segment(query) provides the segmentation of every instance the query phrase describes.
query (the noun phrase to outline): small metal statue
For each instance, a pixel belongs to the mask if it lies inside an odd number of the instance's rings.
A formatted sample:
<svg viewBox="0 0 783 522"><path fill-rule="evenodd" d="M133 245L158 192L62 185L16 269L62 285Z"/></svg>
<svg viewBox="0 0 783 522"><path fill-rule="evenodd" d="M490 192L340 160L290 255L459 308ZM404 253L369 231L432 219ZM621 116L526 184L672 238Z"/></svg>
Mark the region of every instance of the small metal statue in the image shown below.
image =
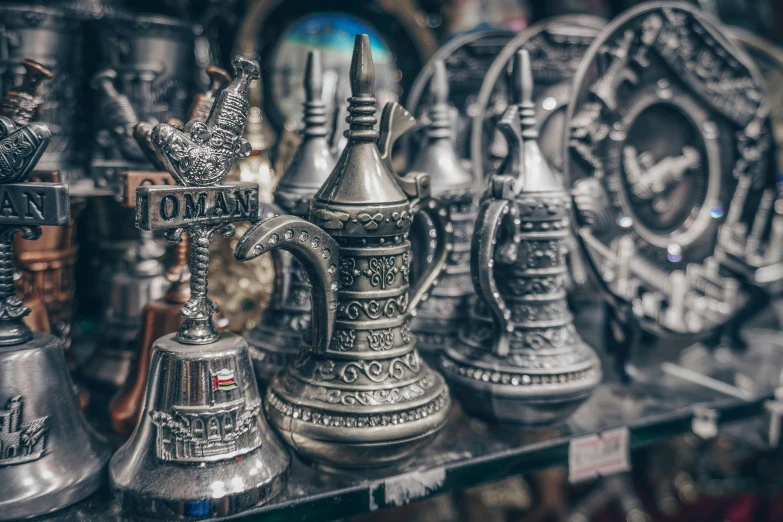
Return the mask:
<svg viewBox="0 0 783 522"><path fill-rule="evenodd" d="M109 411L111 426L115 433L126 436L130 435L138 423L141 416L149 369L150 355L153 345L158 338L177 331L182 324L182 317L178 314L182 306L191 296L189 284L190 270L188 265L189 245L187 235L183 234L182 239L174 245L174 261L164 274L168 287L163 298L146 301L140 312L140 325L134 348L135 363L132 367L123 387L111 401ZM173 185L174 181L170 174L163 172L127 172L122 175L122 204L127 207L136 208L136 190L139 186L152 185ZM207 70L211 80L210 90L205 93L197 95L191 108L191 115L207 118L221 89L231 81L230 76L222 69L210 65ZM134 128L134 135L148 155L149 161L164 171L163 163L156 150L151 138L153 127L144 121ZM181 128L181 123L170 120L168 124Z"/></svg>
<svg viewBox="0 0 783 522"><path fill-rule="evenodd" d="M256 65L238 56L233 62L236 77L218 96L206 122L191 121L182 130L166 124L156 125L151 134L153 145L179 186L145 186L137 189L137 226L144 230L166 230L167 238L177 242L186 231L191 244L190 295L179 312L184 322L177 333L158 338L152 349L144 411L139 426L110 461L110 478L114 495L125 509L165 518L227 516L268 501L281 491L291 459L269 430L262 412L262 405L246 341L238 335L219 332L213 316L218 307L207 296L209 244L213 234L232 235L234 222L258 219L258 186L251 183L222 183L236 157L249 152L242 134L248 114L248 84L259 76Z"/></svg>
<svg viewBox="0 0 783 522"><path fill-rule="evenodd" d="M14 275L13 237L19 231L27 239L35 239L41 236L41 225L62 226L70 222L67 185L63 184L24 182L49 143L51 135L45 124L35 123L19 126L5 116L0 116L0 409L0 521L32 517L53 511L82 499L99 487L110 452L108 446L94 436L81 413L68 371L61 342L56 336L44 333L32 333L22 320L30 311L17 296ZM13 104L25 98L8 96L4 103L4 111Z"/></svg>
<svg viewBox="0 0 783 522"><path fill-rule="evenodd" d="M46 317L46 328L35 330L53 333L60 338L66 351L70 345L70 335L74 293L73 270L79 246L74 244L74 222L80 208L79 198L71 197L71 222L63 226L43 226L40 239L33 241L28 241L18 235L13 242L19 276L18 283L24 303L38 303L43 306ZM6 92L4 100L0 106L0 115L9 118L18 127L27 126L32 120L40 118L45 101L40 94L45 84L50 82L54 76L50 70L39 63L29 59L22 59L20 63L25 72L21 83ZM35 173L28 177L31 181L59 183L63 177L59 171L41 171L39 159ZM44 325L37 321L39 327Z"/></svg>
<svg viewBox="0 0 783 522"><path fill-rule="evenodd" d="M435 62L429 84L430 104L427 136L409 170L429 174L432 194L450 208L450 214L454 229L454 248L449 253L449 259L439 285L431 291L430 299L422 304L411 327L416 335L420 352L432 362L436 362L441 351L445 346L453 344L461 324L467 319L469 311L468 298L475 293L470 277L470 245L476 213L476 202L475 185L472 175L464 169L453 145L453 128L448 100L449 86L444 62ZM433 239L425 236L424 243L415 251L420 257L428 253L428 245ZM419 260L414 264L417 269L426 265L426 260ZM417 219L413 226L413 231L420 224Z"/></svg>
<svg viewBox="0 0 783 522"><path fill-rule="evenodd" d="M526 28L515 36L499 53L487 71L476 98L471 127L471 158L474 174L479 180L496 173L508 154L508 146L496 124L509 104L509 82L515 54L522 47L529 51L534 84L533 98L536 108L536 129L539 135L537 142L546 161L556 175L562 176L564 159L562 146L564 116L571 96L573 77L587 49L606 22L603 18L585 14L550 17ZM571 303L585 299L593 302L602 298L589 278L589 272L574 236L570 234L568 238L568 256L569 278L567 286Z"/></svg>
<svg viewBox="0 0 783 522"><path fill-rule="evenodd" d="M451 401L442 377L430 369L418 354L409 323L421 301L426 299L451 250L451 229L447 209L429 195L430 177L419 172L410 179L400 178L386 166L392 142L413 123L411 116L397 104L386 105L383 116L383 156L379 150L373 91L374 74L368 34L357 35L350 70L351 91L348 142L334 169L310 204L310 223L294 216L276 216L251 228L240 241L235 253L238 260L247 260L279 248L292 253L305 269L312 287L311 339L302 345L299 357L270 383L265 403L267 414L289 445L308 459L334 466L365 467L389 464L408 457L431 440L445 422ZM411 218L420 210L428 212L438 239L432 263L411 290L411 246L408 240Z"/></svg>
<svg viewBox="0 0 783 522"><path fill-rule="evenodd" d="M567 272L565 258L569 224L570 202L562 182L550 169L538 147L534 104L532 100L533 84L528 51L523 49L515 57L513 78L515 99L520 104L509 106L499 124L511 149L502 174L490 177L488 191L480 208L471 250L471 272L478 299L470 321L460 335L458 345L445 349L442 367L453 391L467 412L479 417L507 422L530 423L552 422L568 415L587 398L600 381L602 374L600 362L594 350L583 341L576 330L566 301L565 280Z"/></svg>
<svg viewBox="0 0 783 522"><path fill-rule="evenodd" d="M245 334L250 346L259 383L264 386L294 359L299 351L303 334L310 328L310 285L303 267L287 252L275 250L274 255L276 277L275 286L270 303L257 326ZM307 218L312 200L331 173L336 163L327 143L326 108L321 98L322 82L320 51L310 51L305 72L306 100L304 110L304 123L303 140L278 185L274 195L276 203L288 214L302 218Z"/></svg>

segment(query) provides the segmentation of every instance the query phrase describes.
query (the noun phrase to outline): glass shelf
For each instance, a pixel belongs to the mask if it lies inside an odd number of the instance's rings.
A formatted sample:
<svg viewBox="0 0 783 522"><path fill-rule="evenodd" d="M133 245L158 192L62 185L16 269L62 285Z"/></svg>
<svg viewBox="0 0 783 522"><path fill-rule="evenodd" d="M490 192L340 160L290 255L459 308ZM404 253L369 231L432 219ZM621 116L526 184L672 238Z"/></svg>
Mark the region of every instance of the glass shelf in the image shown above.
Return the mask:
<svg viewBox="0 0 783 522"><path fill-rule="evenodd" d="M631 450L691 432L694 416L707 408L716 412L718 425L751 418L757 420L744 430L760 427L765 401L772 398L783 371L783 339L778 328L778 317L768 308L768 313L755 317L752 324L774 327L768 330L745 328L743 336L748 345L747 350L708 349L701 345L683 346L666 340L644 347L637 359L643 366L634 370L632 383L620 383L613 377L611 361L604 360L605 381L573 416L558 424L535 428L522 428L488 424L465 416L455 402L447 423L436 439L413 460L395 468L371 471L355 470L340 474L313 467L294 457L288 486L272 503L223 520L301 522L337 519L407 504L446 492L462 490L542 468L568 465L569 440L627 426ZM144 522L148 520L123 513L105 488L78 504L36 520L40 522L68 522L100 520L104 522ZM603 346L604 309L598 302L577 306L576 324L586 341L595 346ZM108 432L105 417L92 419L99 431Z"/></svg>
<svg viewBox="0 0 783 522"><path fill-rule="evenodd" d="M538 428L514 428L488 424L465 416L456 404L446 425L436 440L413 460L399 467L371 472L356 470L339 474L315 468L295 459L287 489L282 495L267 505L227 519L254 521L310 521L340 518L406 504L449 491L460 490L537 469L567 464L569 439L623 427L629 428L631 449L637 448L690 431L694 414L698 409L709 408L718 412L719 424L759 415L763 409L763 402L772 396L774 385L757 382L757 392L744 398L735 397L665 372L658 366L644 371L642 379L629 384L604 383L572 417L559 424ZM123 513L104 489L79 504L38 520L65 522L88 520L127 522L143 520Z"/></svg>

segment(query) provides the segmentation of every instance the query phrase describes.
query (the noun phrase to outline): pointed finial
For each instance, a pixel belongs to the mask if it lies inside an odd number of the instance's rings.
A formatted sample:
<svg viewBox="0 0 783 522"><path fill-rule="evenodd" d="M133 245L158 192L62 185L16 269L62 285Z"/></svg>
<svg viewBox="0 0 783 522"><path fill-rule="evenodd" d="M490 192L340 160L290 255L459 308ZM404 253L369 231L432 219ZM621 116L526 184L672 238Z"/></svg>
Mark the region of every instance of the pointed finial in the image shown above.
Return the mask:
<svg viewBox="0 0 783 522"><path fill-rule="evenodd" d="M431 101L431 105L444 104L448 103L449 89L447 72L444 60L437 60L434 65L433 75L429 83Z"/></svg>
<svg viewBox="0 0 783 522"><path fill-rule="evenodd" d="M321 137L327 135L328 131L326 127L326 107L322 100L323 80L323 72L320 51L316 50L310 50L308 55L304 79L304 84L306 99L304 106L304 121L305 125L304 132L305 136Z"/></svg>
<svg viewBox="0 0 783 522"><path fill-rule="evenodd" d="M356 37L350 69L350 83L352 95L349 99L348 115L349 130L345 133L350 141L374 141L378 139L378 132L373 128L377 120L375 116L376 108L376 100L373 95L374 79L374 70L371 53L369 35L359 33Z"/></svg>
<svg viewBox="0 0 783 522"><path fill-rule="evenodd" d="M538 138L538 131L535 129L536 125L536 119L535 104L533 101L533 93L534 87L530 57L528 49L520 49L515 56L514 69L515 95L519 105L523 139L534 139Z"/></svg>
<svg viewBox="0 0 783 522"><path fill-rule="evenodd" d="M320 51L318 50L310 50L308 54L304 79L304 84L307 102L317 101L321 101L321 95L323 88L323 74Z"/></svg>
<svg viewBox="0 0 783 522"><path fill-rule="evenodd" d="M350 70L350 83L353 97L372 96L373 92L375 77L371 51L369 35L365 34L356 35Z"/></svg>
<svg viewBox="0 0 783 522"><path fill-rule="evenodd" d="M452 127L450 119L450 108L448 104L449 89L448 82L448 78L445 63L441 60L437 60L434 65L434 71L429 83L430 106L429 110L430 122L428 129L428 137L431 139L444 139L451 138L451 133Z"/></svg>

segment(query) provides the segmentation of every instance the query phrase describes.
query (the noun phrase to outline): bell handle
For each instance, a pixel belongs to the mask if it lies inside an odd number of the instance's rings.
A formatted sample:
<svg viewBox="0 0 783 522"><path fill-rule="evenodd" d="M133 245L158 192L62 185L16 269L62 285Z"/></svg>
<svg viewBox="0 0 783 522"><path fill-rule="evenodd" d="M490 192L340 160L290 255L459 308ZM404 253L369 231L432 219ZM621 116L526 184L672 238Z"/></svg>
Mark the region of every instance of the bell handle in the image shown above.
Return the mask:
<svg viewBox="0 0 783 522"><path fill-rule="evenodd" d="M247 261L253 259L266 252L278 249L288 251L296 258L306 271L312 287L312 311L311 315L312 345L315 353L324 354L329 347L335 323L338 301L339 278L337 268L339 264L339 245L331 236L315 225L300 218L285 215L268 218L252 226L242 237L235 250L235 258L240 261Z"/></svg>
<svg viewBox="0 0 783 522"><path fill-rule="evenodd" d="M428 263L426 269L417 280L411 292L412 296L409 301L409 313L415 316L418 305L429 297L428 293L433 286L437 285L437 279L446 266L449 253L453 248L453 229L448 210L439 199L430 197L415 199L411 202L411 214L414 215L420 211L426 214L430 219L425 221L425 225L419 230L426 235L424 240L429 243L429 238L435 238L436 245L433 250L432 261Z"/></svg>
<svg viewBox="0 0 783 522"><path fill-rule="evenodd" d="M494 274L495 253L498 234L508 215L515 208L513 202L506 199L486 199L481 206L475 224L475 232L471 242L471 260L470 264L472 281L479 298L485 302L492 316L496 328L497 335L493 348L493 353L498 356L505 356L509 354L510 334L513 329L510 311L497 287Z"/></svg>

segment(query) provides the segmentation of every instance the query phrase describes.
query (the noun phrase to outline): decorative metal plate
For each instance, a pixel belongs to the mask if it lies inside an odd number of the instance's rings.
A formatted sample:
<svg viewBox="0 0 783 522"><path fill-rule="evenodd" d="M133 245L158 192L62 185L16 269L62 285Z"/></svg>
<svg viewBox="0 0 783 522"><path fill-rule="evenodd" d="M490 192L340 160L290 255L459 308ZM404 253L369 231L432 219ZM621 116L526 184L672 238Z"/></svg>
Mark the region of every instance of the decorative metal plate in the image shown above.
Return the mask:
<svg viewBox="0 0 783 522"><path fill-rule="evenodd" d="M770 109L770 114L772 123L773 137L777 150L776 158L779 172L783 172L783 50L769 41L744 29L733 27L728 27L729 35L734 42L739 44L755 61L763 77Z"/></svg>
<svg viewBox="0 0 783 522"><path fill-rule="evenodd" d="M702 335L727 322L747 303L748 287L756 268L764 265L774 201L777 197L768 107L762 85L763 79L750 58L729 41L715 20L686 3L649 3L626 12L605 28L593 42L576 74L566 118L565 173L572 190L577 231L583 251L611 302L634 316L644 328L658 333Z"/></svg>
<svg viewBox="0 0 783 522"><path fill-rule="evenodd" d="M564 111L568 104L573 76L585 52L606 21L602 18L590 15L567 15L555 17L533 25L517 35L506 44L486 71L477 97L471 108L470 156L475 176L479 179L496 170L507 154L508 149L505 141L496 128L497 122L508 105L509 76L514 55L518 49L525 48L530 52L534 80L537 127L539 134L539 145L550 166L562 173L562 125Z"/></svg>
<svg viewBox="0 0 783 522"><path fill-rule="evenodd" d="M434 73L436 61L443 61L446 65L449 88L449 103L458 110L461 117L456 124L455 148L460 158L469 158L469 124L468 119L475 109L476 93L495 58L514 36L514 32L506 29L486 29L457 35L450 40L435 53L419 73L414 81L407 99L406 106L419 122L426 118L426 112L429 105L427 97L427 87ZM415 140L403 139L403 146L417 147ZM405 156L409 158L415 157L415 151L406 151Z"/></svg>

